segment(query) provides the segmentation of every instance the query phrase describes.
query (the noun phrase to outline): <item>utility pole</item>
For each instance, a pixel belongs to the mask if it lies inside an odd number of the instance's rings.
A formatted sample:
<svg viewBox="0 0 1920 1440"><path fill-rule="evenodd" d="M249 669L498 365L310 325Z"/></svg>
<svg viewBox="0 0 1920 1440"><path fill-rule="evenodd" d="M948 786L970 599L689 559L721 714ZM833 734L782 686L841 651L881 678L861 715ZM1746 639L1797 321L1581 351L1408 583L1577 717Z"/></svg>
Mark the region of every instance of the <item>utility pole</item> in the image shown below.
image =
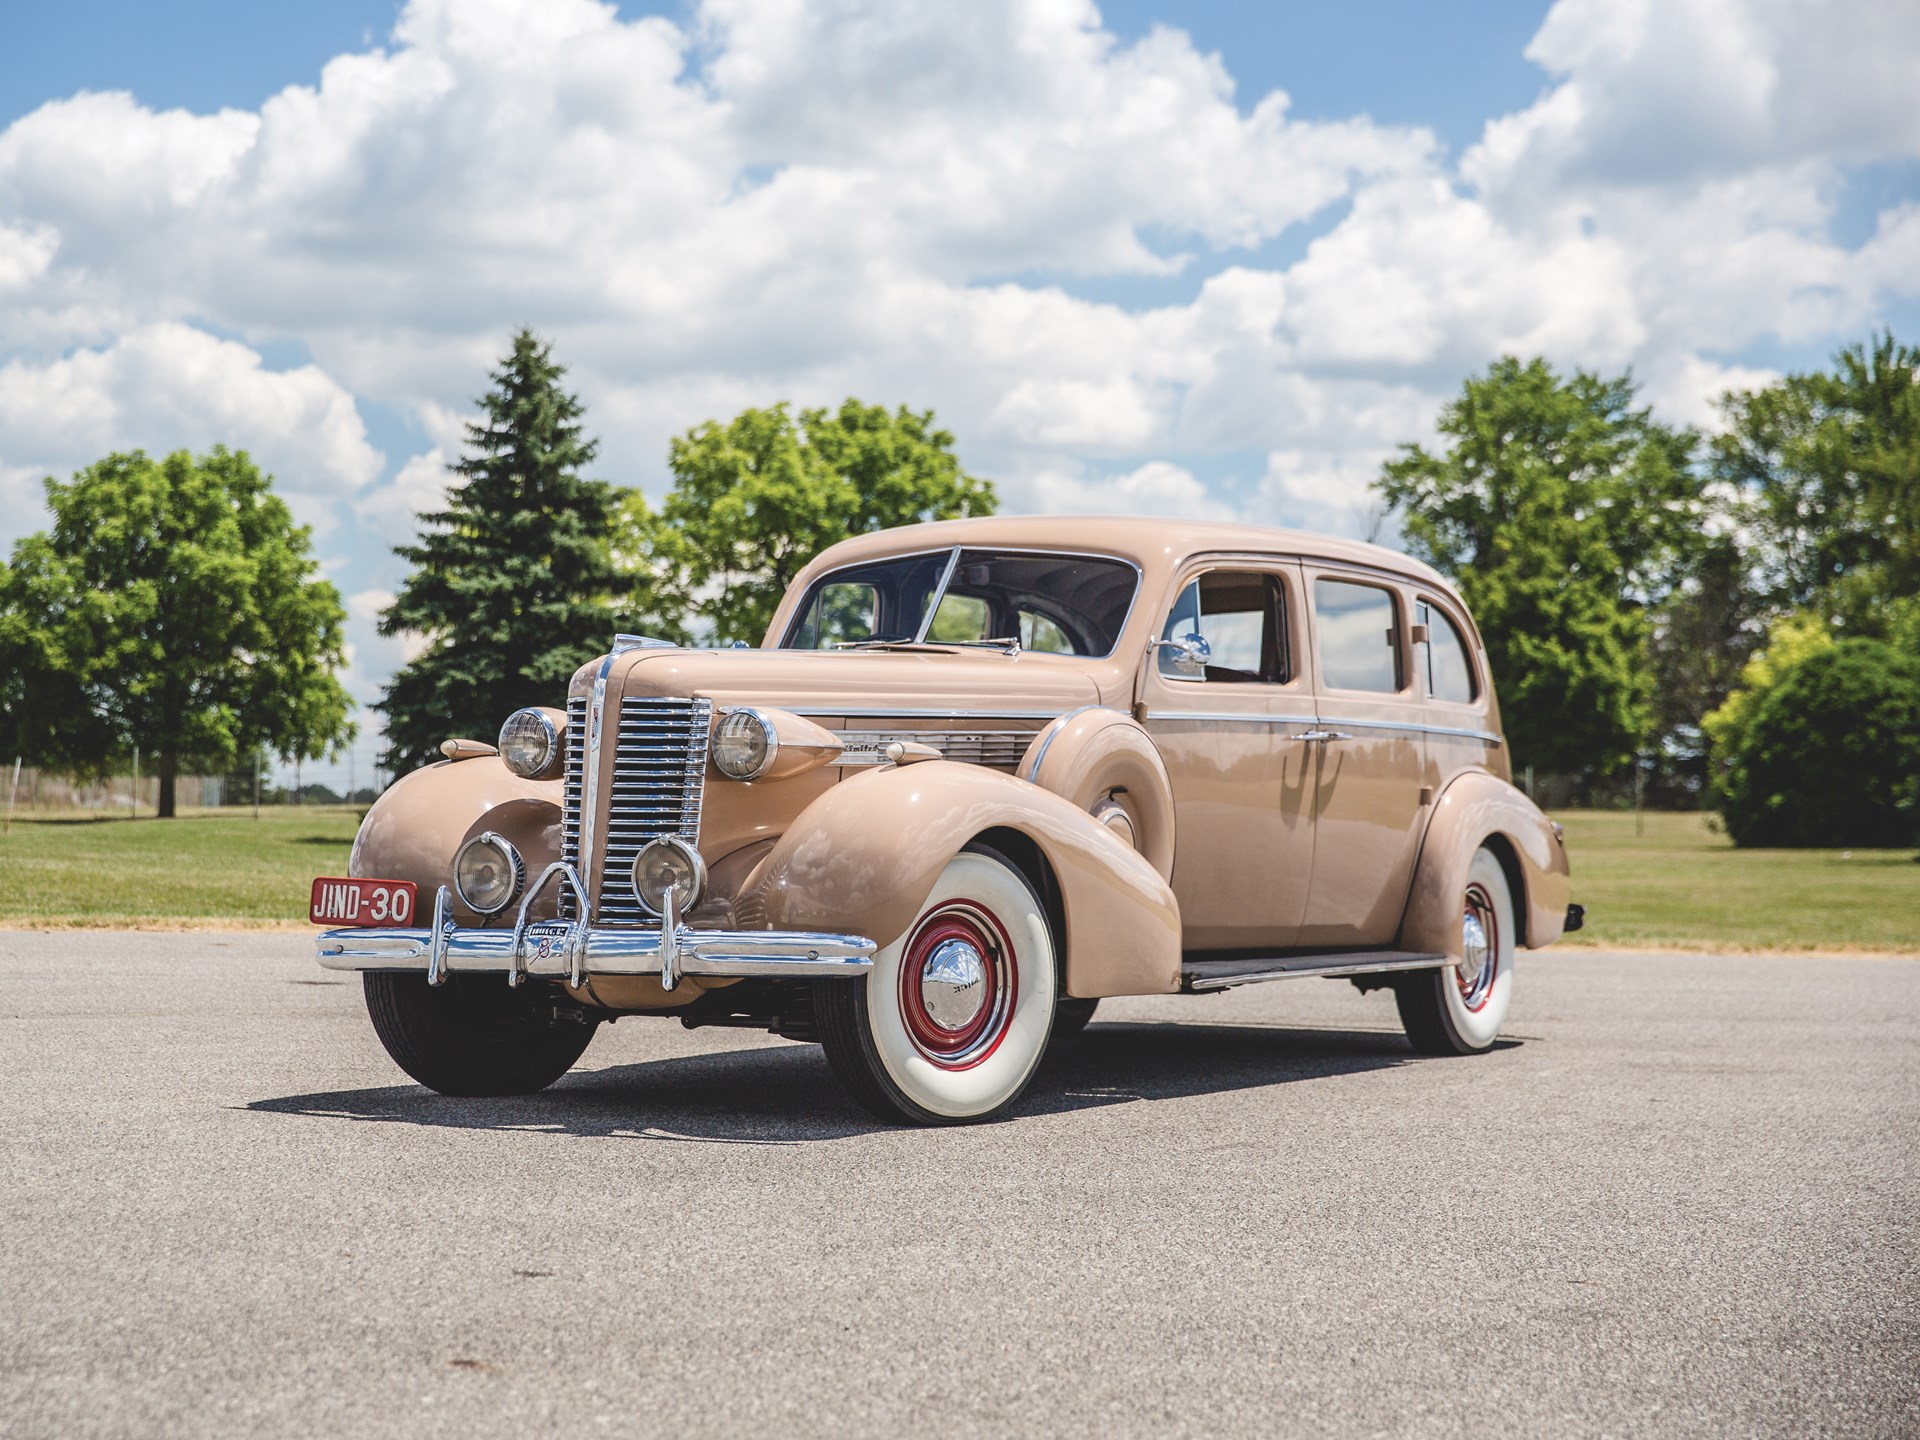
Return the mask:
<svg viewBox="0 0 1920 1440"><path fill-rule="evenodd" d="M260 757L257 747L253 754L253 819L258 822L260 816Z"/></svg>
<svg viewBox="0 0 1920 1440"><path fill-rule="evenodd" d="M139 806L139 750L137 746L133 749L132 772L130 794L132 803L131 812L133 818L137 818Z"/></svg>

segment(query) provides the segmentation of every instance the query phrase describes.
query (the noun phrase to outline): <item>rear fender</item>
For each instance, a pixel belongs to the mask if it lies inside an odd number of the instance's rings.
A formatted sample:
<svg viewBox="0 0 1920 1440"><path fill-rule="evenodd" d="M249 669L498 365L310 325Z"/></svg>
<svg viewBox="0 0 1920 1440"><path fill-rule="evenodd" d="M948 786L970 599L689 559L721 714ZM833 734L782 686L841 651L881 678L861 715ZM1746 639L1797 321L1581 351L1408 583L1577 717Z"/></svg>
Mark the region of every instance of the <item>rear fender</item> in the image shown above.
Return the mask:
<svg viewBox="0 0 1920 1440"><path fill-rule="evenodd" d="M1565 850L1544 813L1519 790L1498 777L1482 772L1467 772L1449 784L1436 805L1424 837L1398 943L1400 949L1424 953L1443 953L1458 959L1461 946L1461 918L1468 873L1475 851L1488 844L1499 854L1512 882L1521 944L1535 948L1553 943L1563 933L1569 890L1569 868Z"/></svg>
<svg viewBox="0 0 1920 1440"><path fill-rule="evenodd" d="M1033 840L1059 887L1065 925L1065 993L1079 997L1172 992L1179 983L1180 919L1171 889L1149 862L1072 801L1000 772L952 762L929 761L865 772L843 781L808 807L746 880L740 912L762 914L771 929L860 933L885 948L909 929L946 864L977 836L995 829L1012 829Z"/></svg>

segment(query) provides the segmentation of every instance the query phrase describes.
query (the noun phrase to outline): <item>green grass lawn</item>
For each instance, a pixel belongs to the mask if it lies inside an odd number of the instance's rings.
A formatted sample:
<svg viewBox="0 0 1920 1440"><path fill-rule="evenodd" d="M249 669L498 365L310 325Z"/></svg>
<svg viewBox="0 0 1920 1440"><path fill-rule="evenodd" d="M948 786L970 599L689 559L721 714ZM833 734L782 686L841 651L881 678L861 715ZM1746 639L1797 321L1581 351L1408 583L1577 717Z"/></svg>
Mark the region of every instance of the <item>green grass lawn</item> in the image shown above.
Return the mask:
<svg viewBox="0 0 1920 1440"><path fill-rule="evenodd" d="M1760 949L1863 949L1920 952L1920 867L1911 851L1737 851L1698 814L1648 813L1639 837L1631 813L1562 811L1573 868L1573 897L1588 908L1588 926L1571 940L1587 945ZM172 821L21 816L0 844L0 925L304 924L309 882L317 874L343 874L360 811L344 806L280 809L200 812Z"/></svg>
<svg viewBox="0 0 1920 1440"><path fill-rule="evenodd" d="M33 926L227 923L305 923L311 878L321 874L344 875L361 807L264 807L257 822L249 810L193 812L173 820L76 817L72 815L16 817L10 835L0 839L0 925Z"/></svg>
<svg viewBox="0 0 1920 1440"><path fill-rule="evenodd" d="M1588 945L1755 949L1859 949L1920 952L1920 867L1913 851L1736 850L1725 836L1711 832L1704 814L1646 813L1641 836L1632 813L1568 811L1554 814L1565 825L1573 875L1573 899L1588 907L1587 927L1569 940Z"/></svg>

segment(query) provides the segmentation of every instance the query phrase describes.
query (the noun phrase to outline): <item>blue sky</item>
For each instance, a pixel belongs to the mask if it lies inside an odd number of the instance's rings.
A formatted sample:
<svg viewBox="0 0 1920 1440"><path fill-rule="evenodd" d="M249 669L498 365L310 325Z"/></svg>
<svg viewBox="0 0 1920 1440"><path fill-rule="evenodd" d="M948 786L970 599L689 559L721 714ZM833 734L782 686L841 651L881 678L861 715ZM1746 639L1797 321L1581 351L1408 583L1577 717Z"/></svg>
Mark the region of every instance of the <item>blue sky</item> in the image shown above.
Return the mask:
<svg viewBox="0 0 1920 1440"><path fill-rule="evenodd" d="M1352 0L1348 3L1223 3L1219 0L1123 0L1100 7L1114 33L1131 40L1159 23L1184 27L1201 47L1226 57L1243 101L1274 89L1286 89L1302 118L1332 119L1364 112L1383 122L1428 125L1455 147L1472 143L1488 116L1518 109L1536 97L1545 77L1521 55L1548 8L1537 0L1441 5L1413 0ZM11 42L0 53L0 121L84 89L128 89L154 108L254 108L289 83L311 83L333 55L385 41L400 6L392 0L333 0L311 5L263 5L254 0L204 0L200 3L142 3L138 0L63 0L58 5L9 0L6 23ZM620 15L656 14L684 19L688 6L621 4Z"/></svg>
<svg viewBox="0 0 1920 1440"><path fill-rule="evenodd" d="M1640 378L1644 398L1670 419L1711 426L1719 393L1811 365L1881 325L1920 333L1920 7L1850 0L1803 8L1746 0L1439 5L1383 0L1334 5L992 0L933 7L916 0L698 0L609 11L585 0L355 0L312 6L0 2L0 546L39 524L38 483L115 449L244 446L271 469L349 604L353 691L369 702L408 650L373 627L403 572L391 550L441 492L474 396L518 323L549 336L587 406L604 477L659 493L669 437L752 404L862 399L934 408L1010 509L1206 514L1356 533L1379 525L1368 486L1396 445L1422 439L1463 377L1508 351Z"/></svg>

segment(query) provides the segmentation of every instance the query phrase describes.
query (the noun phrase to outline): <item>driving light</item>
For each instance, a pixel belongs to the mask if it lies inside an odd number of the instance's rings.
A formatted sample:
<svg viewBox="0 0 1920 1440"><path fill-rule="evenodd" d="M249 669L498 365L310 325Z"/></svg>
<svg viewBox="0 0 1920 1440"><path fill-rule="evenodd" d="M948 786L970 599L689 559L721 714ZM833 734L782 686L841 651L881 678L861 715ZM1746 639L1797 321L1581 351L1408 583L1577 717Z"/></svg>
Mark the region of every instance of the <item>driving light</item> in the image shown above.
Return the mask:
<svg viewBox="0 0 1920 1440"><path fill-rule="evenodd" d="M519 892L525 880L524 864L516 848L504 838L492 832L485 832L461 846L454 864L454 886L462 902L476 914L491 915L505 908Z"/></svg>
<svg viewBox="0 0 1920 1440"><path fill-rule="evenodd" d="M506 767L521 778L548 779L558 775L563 757L561 738L562 724L557 724L547 711L537 708L525 708L512 713L501 727L497 748Z"/></svg>
<svg viewBox="0 0 1920 1440"><path fill-rule="evenodd" d="M755 779L766 772L778 751L778 740L773 722L759 711L743 708L729 711L716 726L713 742L713 762L722 774L732 779L746 781Z"/></svg>
<svg viewBox="0 0 1920 1440"><path fill-rule="evenodd" d="M671 887L675 896L675 911L682 916L699 903L706 879L705 864L698 852L687 842L677 837L659 837L645 845L636 856L632 868L632 882L639 901L650 914L663 914L667 892Z"/></svg>

